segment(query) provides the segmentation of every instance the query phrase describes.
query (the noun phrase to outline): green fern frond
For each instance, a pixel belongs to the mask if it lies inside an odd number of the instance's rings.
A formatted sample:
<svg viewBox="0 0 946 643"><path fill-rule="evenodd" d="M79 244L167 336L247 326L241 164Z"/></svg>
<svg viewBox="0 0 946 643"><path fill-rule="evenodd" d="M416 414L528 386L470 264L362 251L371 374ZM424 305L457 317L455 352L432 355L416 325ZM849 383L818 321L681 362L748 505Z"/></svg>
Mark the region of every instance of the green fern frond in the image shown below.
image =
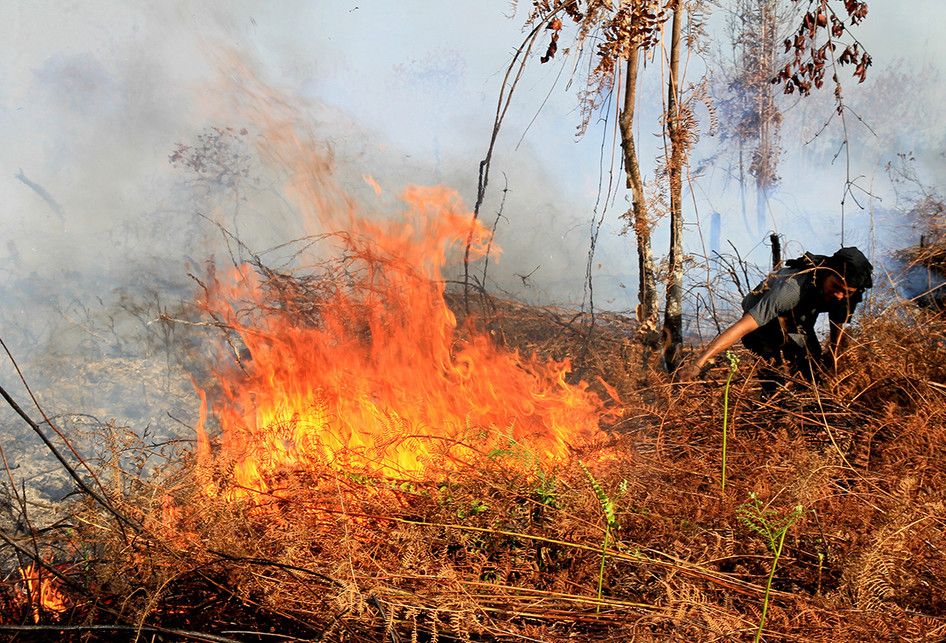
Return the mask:
<svg viewBox="0 0 946 643"><path fill-rule="evenodd" d="M579 465L586 475L598 500L607 521L608 529L619 529L619 525L616 517L615 506L613 502L593 475L580 460Z"/></svg>

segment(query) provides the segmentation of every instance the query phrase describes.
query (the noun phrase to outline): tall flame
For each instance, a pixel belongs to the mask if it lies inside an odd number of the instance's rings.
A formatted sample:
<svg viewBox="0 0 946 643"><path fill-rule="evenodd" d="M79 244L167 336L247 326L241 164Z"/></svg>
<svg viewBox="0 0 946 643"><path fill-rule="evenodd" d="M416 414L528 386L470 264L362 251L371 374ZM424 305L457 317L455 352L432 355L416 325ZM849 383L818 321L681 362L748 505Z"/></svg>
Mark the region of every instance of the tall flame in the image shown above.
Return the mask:
<svg viewBox="0 0 946 643"><path fill-rule="evenodd" d="M411 188L403 195L408 207L401 220L381 223L358 219L344 239L346 255L357 259L319 301L316 323L302 319L292 308L274 307L273 295L247 266L210 288L203 305L236 329L251 359L218 372L219 394L213 406L222 429L221 453L231 461L235 483L247 490L269 491L279 473L327 464L390 476L417 478L428 470L454 466L470 459L473 453L515 442L546 461L566 457L570 446L595 436L603 405L585 384L567 384L568 363L545 362L497 347L487 336L473 333L466 341L457 340L457 320L445 302L441 270L450 247L466 239L472 226L455 193L443 188ZM480 226L473 227L474 247L481 248L488 232ZM209 453L201 437L201 452Z"/></svg>
<svg viewBox="0 0 946 643"><path fill-rule="evenodd" d="M286 176L286 193L313 234L342 229L325 241L337 243L339 260L303 298L280 278L261 279L248 265L208 284L201 303L206 310L235 330L250 356L234 365L234 341L227 349L231 357L215 370L216 384L202 402L197 458L231 472L235 489L276 493L280 477L290 472L315 471L327 465L379 475L417 479L469 462L477 454L515 444L545 460L562 459L574 445L596 437L604 405L584 384L567 384L568 362L546 362L497 347L486 335L468 332L459 340L456 318L445 302L442 270L457 248L469 243L474 257L483 253L490 233L473 220L454 191L444 188L408 188L401 197L406 205L400 216L385 220L360 216L354 202L331 178L331 162L309 138L300 134L299 117L289 103L253 79L248 70L240 66L240 93L249 102L250 118L262 131L258 139L262 158ZM212 450L202 424L210 411L220 422L219 447ZM377 193L381 189L375 180L364 178Z"/></svg>

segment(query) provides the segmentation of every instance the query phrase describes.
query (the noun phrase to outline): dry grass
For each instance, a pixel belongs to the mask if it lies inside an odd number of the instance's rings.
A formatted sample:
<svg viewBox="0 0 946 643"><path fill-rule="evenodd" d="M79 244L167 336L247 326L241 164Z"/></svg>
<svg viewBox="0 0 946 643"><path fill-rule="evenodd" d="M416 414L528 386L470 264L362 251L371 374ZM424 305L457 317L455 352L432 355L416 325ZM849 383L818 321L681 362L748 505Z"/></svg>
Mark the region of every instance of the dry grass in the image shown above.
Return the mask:
<svg viewBox="0 0 946 643"><path fill-rule="evenodd" d="M94 464L106 494L126 524L85 496L71 498L53 529L27 521L37 510L19 505L8 481L0 610L2 627L43 625L51 630L18 632L19 640L41 640L69 624L62 636L91 640L116 636L90 627L116 624L169 640L520 641L735 640L751 637L759 620L771 553L764 542L738 519L737 510L755 491L775 516L802 504L806 513L789 531L775 578L764 641L938 640L946 636L946 595L940 590L946 562L946 318L896 303L860 320L839 372L814 387L795 381L772 400L761 401L751 355L744 354L732 387L727 492L719 492L723 367L711 381L674 385L658 372L640 373L640 349L628 339L633 325L617 316L599 318L590 339L586 317L490 300L485 312L494 339L539 355L575 358L576 375L600 387L600 377L617 391L625 410L601 444L585 445L565 464L544 469L522 448L500 448L463 469L424 484L377 479L334 470L284 472L279 493L258 502L230 501L204 493L206 478L187 452L168 459L158 472L144 476L137 464L153 453L119 429L102 426L99 437L112 456ZM33 612L16 568L38 552L69 602L63 614ZM601 600L596 597L605 523L599 501L578 461L585 463L615 506L619 529L606 552ZM295 296L313 284L280 283Z"/></svg>

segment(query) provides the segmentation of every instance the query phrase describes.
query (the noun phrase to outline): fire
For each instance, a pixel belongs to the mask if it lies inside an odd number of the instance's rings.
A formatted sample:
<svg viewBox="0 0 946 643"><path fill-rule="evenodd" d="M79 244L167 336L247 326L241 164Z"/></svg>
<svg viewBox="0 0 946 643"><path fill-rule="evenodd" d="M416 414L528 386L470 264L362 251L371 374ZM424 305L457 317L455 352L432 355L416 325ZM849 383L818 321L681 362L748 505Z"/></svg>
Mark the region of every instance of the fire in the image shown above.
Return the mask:
<svg viewBox="0 0 946 643"><path fill-rule="evenodd" d="M573 447L599 436L599 418L610 413L585 383L568 384L569 362L547 362L498 347L485 334L458 333L456 318L445 302L443 268L470 243L473 259L484 254L490 231L473 221L455 191L443 187L409 188L403 193L404 211L388 219L364 216L333 179L330 156L302 131L299 114L273 91L250 79L240 86L253 122L260 126L260 157L285 177L285 193L298 210L308 231L335 247L337 260L321 273L307 272L318 284L302 294L278 279L263 279L247 265L209 281L202 291L201 307L239 335L223 347L212 386L198 392L202 399L198 435L197 460L223 474L207 490L229 494L278 493L286 474L317 473L326 467L401 479L425 479L465 465L494 450L514 447L548 463L563 460ZM203 425L210 415L219 420L220 434L213 445ZM379 183L366 174L362 178L378 193ZM325 231L339 231L325 239Z"/></svg>
<svg viewBox="0 0 946 643"><path fill-rule="evenodd" d="M24 567L19 568L19 572L26 585L29 597L32 602L31 608L35 622L40 622L40 609L53 614L60 614L67 609L66 596L60 591L58 582L47 570L40 573L39 569L33 562Z"/></svg>
<svg viewBox="0 0 946 643"><path fill-rule="evenodd" d="M279 474L327 465L399 478L421 478L430 471L459 466L490 449L517 444L546 462L566 458L571 446L595 437L604 406L585 384L567 384L568 363L545 362L497 347L486 335L474 334L464 341L457 340L457 320L445 302L442 272L450 248L463 243L470 231L470 219L454 192L441 188L411 188L403 195L408 207L400 220L379 223L356 218L350 232L342 236L345 255L356 259L318 303L318 319L301 319L294 309L274 306L273 295L246 266L211 287L203 305L235 329L249 353L248 361L217 371L218 392L212 408L221 425L219 456L231 463L235 485L246 490L270 492ZM475 248L482 248L488 231L476 226L473 236ZM204 460L209 458L210 449L201 425L199 443Z"/></svg>

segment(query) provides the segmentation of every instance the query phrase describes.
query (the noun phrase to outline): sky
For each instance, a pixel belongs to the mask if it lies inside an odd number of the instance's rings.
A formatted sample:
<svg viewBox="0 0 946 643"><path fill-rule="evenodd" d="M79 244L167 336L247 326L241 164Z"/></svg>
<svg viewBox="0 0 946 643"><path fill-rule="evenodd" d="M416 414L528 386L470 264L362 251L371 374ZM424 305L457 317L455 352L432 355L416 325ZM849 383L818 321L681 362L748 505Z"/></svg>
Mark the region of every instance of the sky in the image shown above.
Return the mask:
<svg viewBox="0 0 946 643"><path fill-rule="evenodd" d="M396 195L408 184L444 184L454 187L472 208L478 163L485 153L503 73L521 39L529 2L436 2L429 0L226 2L0 1L0 189L5 240L0 245L0 263L7 278L3 293L25 325L31 296L67 309L92 295L105 301L120 287L184 288L188 267L222 251L195 212L210 202L168 159L176 144L190 142L209 127L242 126L231 107L235 83L227 83L235 57L275 90L295 101L334 152L341 181L357 196L368 193L361 176L372 175L388 195ZM620 188L606 209L599 204L615 145L610 130L594 125L577 141L579 77L569 84L573 62L561 56L546 66L530 61L498 141L484 216L492 224L505 185L509 188L496 234L504 255L494 266L492 286L537 303L580 303L592 221L603 218L594 264L597 306L626 311L635 304L636 262L631 238L620 234L627 196ZM872 0L868 20L856 33L875 61L868 82L860 86L844 76L846 99L873 127L875 134L850 117L852 176L876 196L845 205L846 243L891 247L913 234L905 222L885 213L907 205L909 195L893 194L885 167L900 152L916 152L915 170L929 185L943 181L942 61L946 59L946 4L936 0L911 1ZM844 156L832 160L841 132L836 121L813 143L804 144L831 114L830 92L807 101L787 101L781 186L773 197L769 227L785 235L790 250L831 251L840 244L841 200L848 171ZM723 240L731 240L744 255L764 264L767 251L757 230L746 230L737 211L736 191L720 161L694 180L687 196L687 249L702 255L712 212L720 212ZM267 185L242 216L243 239L255 247L267 247L297 231L275 193L279 186ZM660 60L644 70L639 111L642 167L651 177L659 154ZM712 156L720 144L704 131L693 160ZM697 81L705 66L695 58L688 67L688 80ZM658 254L667 243L664 224L654 234ZM726 12L721 8L712 19L717 26Z"/></svg>

